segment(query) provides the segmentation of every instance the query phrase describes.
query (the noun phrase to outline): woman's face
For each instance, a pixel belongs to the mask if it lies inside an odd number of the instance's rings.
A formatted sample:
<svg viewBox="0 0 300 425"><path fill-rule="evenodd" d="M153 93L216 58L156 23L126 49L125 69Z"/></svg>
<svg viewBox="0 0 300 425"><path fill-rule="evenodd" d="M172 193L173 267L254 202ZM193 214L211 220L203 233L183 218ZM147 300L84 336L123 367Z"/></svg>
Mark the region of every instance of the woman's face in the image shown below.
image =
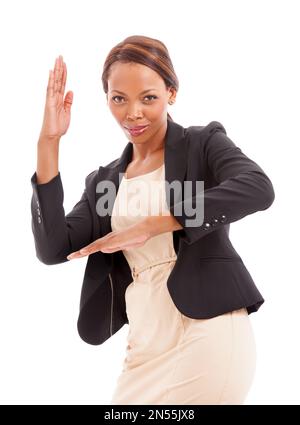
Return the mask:
<svg viewBox="0 0 300 425"><path fill-rule="evenodd" d="M176 95L175 89L171 88L167 89L163 80L158 73L146 66L138 63L127 63L115 62L111 67L108 82L107 102L112 114L124 131L128 139L134 141L139 141L147 140L159 130L167 121L167 112L168 102L175 99ZM143 126L148 126L144 132L138 135L129 132L128 127Z"/></svg>

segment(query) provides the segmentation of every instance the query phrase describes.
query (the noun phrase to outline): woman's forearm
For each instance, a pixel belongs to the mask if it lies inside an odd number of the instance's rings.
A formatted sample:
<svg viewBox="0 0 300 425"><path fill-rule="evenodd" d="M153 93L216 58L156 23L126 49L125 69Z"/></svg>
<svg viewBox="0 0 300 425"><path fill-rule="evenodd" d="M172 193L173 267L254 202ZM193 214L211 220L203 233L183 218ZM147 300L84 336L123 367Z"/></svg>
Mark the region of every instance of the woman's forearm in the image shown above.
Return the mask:
<svg viewBox="0 0 300 425"><path fill-rule="evenodd" d="M59 160L59 139L55 139L49 140L44 138L40 138L37 145L37 167L36 171L37 179L37 183L40 184L49 182L50 180L58 174Z"/></svg>

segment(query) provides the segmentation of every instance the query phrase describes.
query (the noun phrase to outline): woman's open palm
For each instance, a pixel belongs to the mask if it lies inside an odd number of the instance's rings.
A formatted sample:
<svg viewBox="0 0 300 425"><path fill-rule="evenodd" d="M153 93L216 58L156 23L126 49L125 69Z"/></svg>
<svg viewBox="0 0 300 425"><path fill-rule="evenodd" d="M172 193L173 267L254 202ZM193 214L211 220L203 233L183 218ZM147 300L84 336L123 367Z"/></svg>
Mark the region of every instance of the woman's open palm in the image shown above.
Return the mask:
<svg viewBox="0 0 300 425"><path fill-rule="evenodd" d="M71 114L71 108L73 101L73 92L69 90L64 98L64 95L67 77L67 68L62 56L60 55L55 61L54 71L50 69L47 89L46 100L43 123L41 133L42 137L53 138L59 138L66 133L69 127Z"/></svg>

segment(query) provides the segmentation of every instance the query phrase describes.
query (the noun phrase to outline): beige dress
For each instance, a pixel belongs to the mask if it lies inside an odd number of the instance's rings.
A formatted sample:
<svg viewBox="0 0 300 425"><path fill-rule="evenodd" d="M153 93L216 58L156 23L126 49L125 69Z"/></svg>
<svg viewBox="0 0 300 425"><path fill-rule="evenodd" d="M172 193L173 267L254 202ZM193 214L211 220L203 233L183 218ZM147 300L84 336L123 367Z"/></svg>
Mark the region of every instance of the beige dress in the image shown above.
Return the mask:
<svg viewBox="0 0 300 425"><path fill-rule="evenodd" d="M256 362L256 352L254 336L246 308L231 312L209 319L192 319L182 314L172 301L166 284L168 277L176 262L176 253L174 249L172 232L167 232L149 239L143 246L123 250L124 255L132 271L132 281L125 291L126 308L129 324L126 352L122 371L119 377L110 404L242 404L251 386L254 375ZM127 179L124 175L121 180L111 217L112 230L123 229L143 219L145 215L157 215L158 211L167 211L164 188L165 164L157 169L146 174Z"/></svg>

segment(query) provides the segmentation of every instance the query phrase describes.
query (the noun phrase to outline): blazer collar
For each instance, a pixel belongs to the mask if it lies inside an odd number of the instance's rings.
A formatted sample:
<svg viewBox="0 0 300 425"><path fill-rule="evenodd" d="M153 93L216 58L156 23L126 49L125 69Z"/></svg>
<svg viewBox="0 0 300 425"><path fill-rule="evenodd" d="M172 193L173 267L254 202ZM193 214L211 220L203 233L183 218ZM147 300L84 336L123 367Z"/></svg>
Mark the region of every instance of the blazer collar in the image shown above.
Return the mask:
<svg viewBox="0 0 300 425"><path fill-rule="evenodd" d="M186 129L179 124L171 120L167 120L167 128L165 140L164 162L165 166L165 182L170 184L177 179L182 185L185 178L187 163L187 154L188 148L187 144ZM97 181L109 180L113 182L115 186L117 194L119 188L120 180L128 165L132 161L133 146L132 142L128 142L119 158L110 165L104 166L100 166L99 168ZM112 231L111 224L111 214L113 206L111 204L110 213L99 217L100 221L100 229L101 237ZM167 197L168 207L169 207L175 203L171 196L169 201ZM96 203L101 196L105 193L96 193Z"/></svg>

